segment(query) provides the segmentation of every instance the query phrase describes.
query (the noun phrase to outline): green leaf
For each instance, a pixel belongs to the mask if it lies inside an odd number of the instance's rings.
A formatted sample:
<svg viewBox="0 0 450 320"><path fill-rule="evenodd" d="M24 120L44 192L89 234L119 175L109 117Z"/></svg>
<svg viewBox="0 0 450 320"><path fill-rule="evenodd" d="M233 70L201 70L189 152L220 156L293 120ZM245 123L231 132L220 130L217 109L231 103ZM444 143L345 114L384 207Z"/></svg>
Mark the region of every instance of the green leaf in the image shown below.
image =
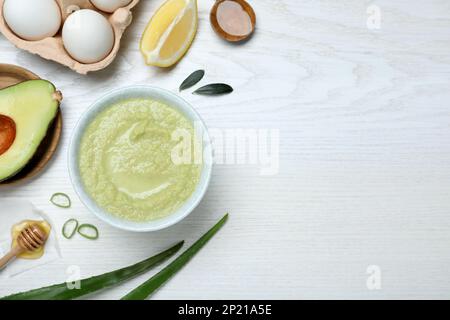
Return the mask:
<svg viewBox="0 0 450 320"><path fill-rule="evenodd" d="M204 95L218 95L227 94L233 92L233 88L229 85L222 83L213 83L215 84L210 84L202 87L193 92L193 94Z"/></svg>
<svg viewBox="0 0 450 320"><path fill-rule="evenodd" d="M80 289L69 289L66 283L59 284L16 294L1 298L0 300L68 300L77 298L106 288L114 286L149 270L158 264L175 254L182 246L184 242L182 241L169 249L145 260L131 266L97 276L86 279L80 280Z"/></svg>
<svg viewBox="0 0 450 320"><path fill-rule="evenodd" d="M224 224L228 218L228 214L226 214L220 221L189 248L182 254L166 267L154 276L132 291L123 297L122 300L144 300L153 293L179 271L183 266L187 264L200 249L211 239Z"/></svg>
<svg viewBox="0 0 450 320"><path fill-rule="evenodd" d="M179 91L181 91L189 88L193 86L199 82L204 76L205 72L204 70L197 70L187 77L180 86Z"/></svg>

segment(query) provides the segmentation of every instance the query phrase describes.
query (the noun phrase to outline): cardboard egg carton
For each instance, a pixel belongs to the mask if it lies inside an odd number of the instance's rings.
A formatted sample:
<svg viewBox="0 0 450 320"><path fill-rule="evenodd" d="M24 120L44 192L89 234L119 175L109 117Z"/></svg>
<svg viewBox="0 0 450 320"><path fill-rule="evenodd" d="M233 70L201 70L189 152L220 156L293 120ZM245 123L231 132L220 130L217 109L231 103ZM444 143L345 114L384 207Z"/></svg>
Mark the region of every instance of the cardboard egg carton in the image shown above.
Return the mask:
<svg viewBox="0 0 450 320"><path fill-rule="evenodd" d="M132 20L132 16L131 9L137 5L140 0L133 0L126 6L118 9L112 13L103 12L94 7L89 0L56 0L61 10L63 22L59 31L55 36L36 41L28 41L20 38L12 32L6 23L3 14L3 5L5 0L0 0L0 32L12 43L19 48L40 56L46 59L54 61L66 66L81 74L87 74L88 72L97 71L105 68L114 61L120 47L120 41L125 30L130 24ZM64 47L61 34L63 24L68 16L78 9L91 9L97 11L107 18L113 28L115 36L115 41L113 49L107 57L101 61L91 64L84 64L77 61L70 56Z"/></svg>

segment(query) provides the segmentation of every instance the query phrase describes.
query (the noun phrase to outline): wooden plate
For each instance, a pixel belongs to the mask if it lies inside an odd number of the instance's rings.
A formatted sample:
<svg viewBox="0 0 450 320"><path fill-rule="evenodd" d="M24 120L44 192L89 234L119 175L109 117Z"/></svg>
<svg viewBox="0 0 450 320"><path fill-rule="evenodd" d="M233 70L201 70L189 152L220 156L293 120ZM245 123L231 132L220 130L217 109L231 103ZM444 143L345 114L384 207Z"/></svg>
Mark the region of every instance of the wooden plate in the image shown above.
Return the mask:
<svg viewBox="0 0 450 320"><path fill-rule="evenodd" d="M46 136L38 148L36 153L27 165L18 173L12 177L0 183L0 187L12 185L20 183L32 178L42 171L54 154L57 148L61 136L62 128L62 117L60 109L55 119L50 126ZM28 80L40 79L37 75L25 69L18 66L5 64L0 64L0 89Z"/></svg>

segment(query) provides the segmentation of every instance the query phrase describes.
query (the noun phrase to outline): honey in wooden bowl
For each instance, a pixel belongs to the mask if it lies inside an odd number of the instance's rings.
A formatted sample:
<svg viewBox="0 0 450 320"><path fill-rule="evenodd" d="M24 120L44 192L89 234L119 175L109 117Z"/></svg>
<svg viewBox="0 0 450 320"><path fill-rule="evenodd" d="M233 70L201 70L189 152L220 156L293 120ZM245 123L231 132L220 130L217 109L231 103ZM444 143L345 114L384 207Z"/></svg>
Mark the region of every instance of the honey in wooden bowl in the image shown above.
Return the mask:
<svg viewBox="0 0 450 320"><path fill-rule="evenodd" d="M253 34L256 23L256 16L252 7L244 0L217 0L211 12L210 17L211 23L213 28L219 36L230 42L239 42L248 39Z"/></svg>

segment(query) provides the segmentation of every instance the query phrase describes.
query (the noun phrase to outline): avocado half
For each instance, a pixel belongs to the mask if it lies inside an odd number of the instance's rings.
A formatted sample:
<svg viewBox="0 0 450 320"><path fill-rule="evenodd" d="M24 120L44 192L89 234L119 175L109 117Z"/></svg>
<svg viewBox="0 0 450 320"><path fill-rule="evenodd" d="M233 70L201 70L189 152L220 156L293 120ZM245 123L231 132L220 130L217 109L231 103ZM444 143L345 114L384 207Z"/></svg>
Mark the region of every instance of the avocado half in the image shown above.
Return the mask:
<svg viewBox="0 0 450 320"><path fill-rule="evenodd" d="M0 90L0 182L12 177L28 164L35 154L39 146L45 137L49 127L57 115L60 102L62 98L60 92L58 92L53 84L45 80L29 80Z"/></svg>

